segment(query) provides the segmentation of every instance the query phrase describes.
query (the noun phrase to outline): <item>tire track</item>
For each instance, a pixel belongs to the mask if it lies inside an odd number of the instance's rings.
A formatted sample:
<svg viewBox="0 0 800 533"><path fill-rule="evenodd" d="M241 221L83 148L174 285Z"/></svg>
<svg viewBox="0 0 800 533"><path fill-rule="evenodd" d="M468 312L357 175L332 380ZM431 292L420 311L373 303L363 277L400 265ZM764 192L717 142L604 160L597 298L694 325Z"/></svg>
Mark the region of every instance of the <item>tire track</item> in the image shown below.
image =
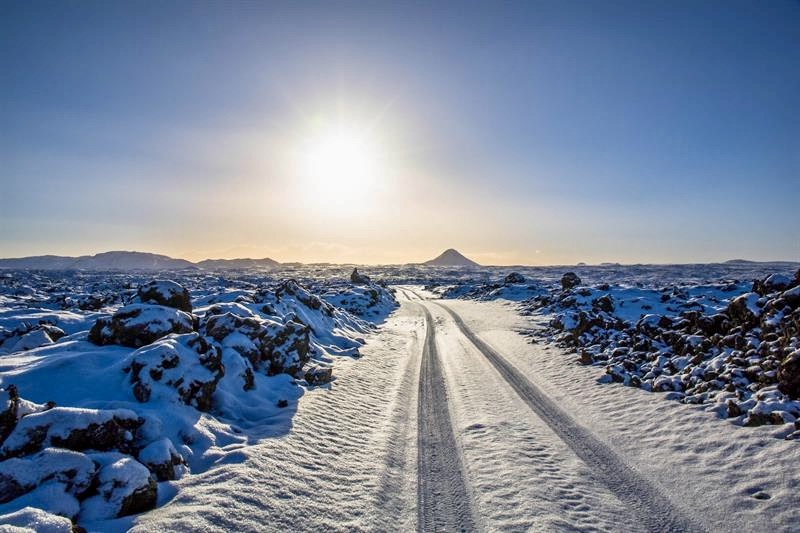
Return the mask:
<svg viewBox="0 0 800 533"><path fill-rule="evenodd" d="M403 516L407 513L413 514L412 500L404 498L404 494L413 494L413 480L409 480L415 471L412 447L417 427L413 409L417 390L421 358L420 342L416 339L411 350L414 355L407 362L401 378L396 397L390 410L386 433L388 434L387 451L383 466L381 481L376 491L375 499L379 508L396 516ZM376 516L372 530L378 532L392 531L396 524L386 524L382 516Z"/></svg>
<svg viewBox="0 0 800 533"><path fill-rule="evenodd" d="M573 451L578 457L591 467L598 480L630 508L632 512L649 531L688 532L707 530L674 507L665 494L629 466L610 448L601 442L586 429L578 424L554 402L502 356L479 338L468 328L459 315L448 307L437 302L431 302L449 314L461 332L494 367L520 397Z"/></svg>
<svg viewBox="0 0 800 533"><path fill-rule="evenodd" d="M444 379L435 340L435 330L432 316L424 305L418 305L424 313L426 322L426 333L420 373L418 407L418 531L473 531L476 526L467 489L459 450L451 422Z"/></svg>

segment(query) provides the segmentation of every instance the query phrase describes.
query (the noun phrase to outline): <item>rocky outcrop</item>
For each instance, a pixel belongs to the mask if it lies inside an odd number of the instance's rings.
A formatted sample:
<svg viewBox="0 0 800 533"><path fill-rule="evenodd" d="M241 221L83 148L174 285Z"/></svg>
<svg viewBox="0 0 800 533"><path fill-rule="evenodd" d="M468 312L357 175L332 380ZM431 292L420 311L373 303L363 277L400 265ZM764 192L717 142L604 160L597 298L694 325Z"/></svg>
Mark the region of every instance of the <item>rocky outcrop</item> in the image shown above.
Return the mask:
<svg viewBox="0 0 800 533"><path fill-rule="evenodd" d="M58 447L77 451L86 450L119 450L127 453L134 451L136 432L144 421L132 411L126 409L102 410L62 407L55 407L48 410L23 416L0 448L0 460L34 453L46 447Z"/></svg>
<svg viewBox="0 0 800 533"><path fill-rule="evenodd" d="M258 317L251 313L247 316L242 316L247 310L236 313L230 311L207 315L201 323L201 331L219 343L230 346L249 360L254 369L263 371L270 375L282 373L296 374L308 360L310 347L310 327L291 319L284 323ZM246 343L235 338L229 339L232 335L242 336L250 341ZM224 311L224 307L209 310L209 313Z"/></svg>
<svg viewBox="0 0 800 533"><path fill-rule="evenodd" d="M195 407L201 411L211 410L212 400L217 384L224 374L224 368L221 361L221 351L196 332L186 334L167 336L132 353L129 357L125 369L129 374L134 396L141 402L148 402L154 394L162 398L172 399Z"/></svg>
<svg viewBox="0 0 800 533"><path fill-rule="evenodd" d="M131 304L120 309L110 318L99 318L89 332L88 341L100 345L117 344L137 348L147 345L171 333L179 334L191 332L194 328L192 315L174 308L159 305L141 304Z"/></svg>
<svg viewBox="0 0 800 533"><path fill-rule="evenodd" d="M76 498L83 498L91 489L94 476L97 472L97 467L91 459L82 453L59 448L47 448L36 454L22 458L11 458L0 463L0 503L5 503L33 490L44 482L62 484L65 492L72 495Z"/></svg>
<svg viewBox="0 0 800 533"><path fill-rule="evenodd" d="M63 337L65 333L62 329L52 324L45 322L41 322L37 325L33 325L23 322L13 329L7 331L0 326L0 354L5 353L11 353L30 350L46 345L54 343Z"/></svg>
<svg viewBox="0 0 800 533"><path fill-rule="evenodd" d="M686 293L678 289L661 295L660 303L671 302L671 309L682 308L674 317L647 313L635 323L626 322L614 315L617 306L610 294L585 287L575 288L580 282L573 278L562 284L563 290L533 298L525 304L531 309L554 314L549 332L557 343L573 348L580 354L579 363L605 366L606 375L603 381L615 382L651 391L672 393L672 397L691 404L718 403L727 415L744 425L787 424L800 417L800 273L795 278L773 275L754 282L752 291L733 297L725 307L718 306L715 311L707 312Z"/></svg>

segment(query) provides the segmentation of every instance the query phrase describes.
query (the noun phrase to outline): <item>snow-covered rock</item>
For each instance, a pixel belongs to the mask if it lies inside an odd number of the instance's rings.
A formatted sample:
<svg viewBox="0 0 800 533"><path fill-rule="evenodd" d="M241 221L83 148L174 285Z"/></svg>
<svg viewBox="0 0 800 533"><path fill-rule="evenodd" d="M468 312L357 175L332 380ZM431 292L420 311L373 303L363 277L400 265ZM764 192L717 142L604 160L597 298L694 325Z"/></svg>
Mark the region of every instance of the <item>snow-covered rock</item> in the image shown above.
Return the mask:
<svg viewBox="0 0 800 533"><path fill-rule="evenodd" d="M66 407L55 407L45 411L32 413L22 417L0 448L0 459L23 456L40 450L46 447L59 447L77 451L88 450L111 450L132 451L135 447L136 430L142 425L143 420L131 410L125 409L102 410Z"/></svg>
<svg viewBox="0 0 800 533"><path fill-rule="evenodd" d="M155 476L158 481L174 480L180 478L187 470L184 459L176 450L171 440L167 438L161 438L151 443L142 449L138 455L138 460L146 466Z"/></svg>
<svg viewBox="0 0 800 533"><path fill-rule="evenodd" d="M65 333L62 329L47 323L42 323L32 326L25 321L12 330L4 330L4 328L0 328L0 353L11 353L34 349L44 345L51 344L63 337Z"/></svg>
<svg viewBox="0 0 800 533"><path fill-rule="evenodd" d="M19 510L5 514L0 514L0 532L6 533L73 533L73 522L68 518L44 511L35 507L26 507Z"/></svg>
<svg viewBox="0 0 800 533"><path fill-rule="evenodd" d="M322 294L322 299L335 307L343 309L349 313L363 319L380 321L398 306L392 290L378 283L367 283L362 285L352 286L338 286L330 289Z"/></svg>
<svg viewBox="0 0 800 533"><path fill-rule="evenodd" d="M22 273L0 276L0 354L7 354L29 332L22 347L33 352L16 352L6 357L0 375L0 471L13 473L0 481L0 515L13 516L27 506L40 510L21 519L62 521L55 514L90 525L154 506L156 484L209 468L229 443L247 443L247 427L266 427L288 432L297 401L306 389L332 380L336 356L356 356L366 334L397 306L391 289L374 282L354 286L342 271L330 278L277 281L264 272L226 272L224 276L200 271L174 272L174 281L155 281L146 273L99 273L75 272ZM56 400L62 407L20 399L13 382L38 401ZM49 467L48 457L64 453L63 470ZM190 303L197 307L197 316L184 311Z"/></svg>
<svg viewBox="0 0 800 533"><path fill-rule="evenodd" d="M194 328L192 315L174 308L159 305L139 304L131 304L120 309L109 319L104 318L98 319L89 333L89 341L99 345L116 344L137 348L151 343L171 333L190 333Z"/></svg>
<svg viewBox="0 0 800 533"><path fill-rule="evenodd" d="M196 332L178 335L171 334L133 352L126 361L126 369L129 373L134 395L141 403L156 398L177 401L193 406L202 411L210 410L212 403L212 397L217 384L224 374L224 368L221 361L221 351Z"/></svg>
<svg viewBox="0 0 800 533"><path fill-rule="evenodd" d="M701 286L695 285L655 288L643 288L602 284L595 287L583 286L573 278L568 283L520 301L522 313L546 316L548 327L535 333L546 340L577 351L579 364L604 366L606 375L597 381L620 383L649 391L669 393L670 398L693 404L712 404L713 408L743 425L790 424L800 417L800 293L800 275L792 277L780 274L764 276L752 284L724 282ZM450 293L473 299L504 297L510 293L497 289L493 283L482 283L476 286L453 289Z"/></svg>
<svg viewBox="0 0 800 533"><path fill-rule="evenodd" d="M0 462L0 503L5 503L15 499L31 491L44 483L60 484L65 492L77 498L81 498L90 490L97 468L94 462L87 456L82 453L59 448L47 448L38 453L22 458L11 458Z"/></svg>
<svg viewBox="0 0 800 533"><path fill-rule="evenodd" d="M330 382L332 379L332 368L328 366L313 365L304 370L303 376L307 383L312 386L321 385Z"/></svg>
<svg viewBox="0 0 800 533"><path fill-rule="evenodd" d="M24 416L31 413L43 411L53 406L47 405L37 404L24 399L19 396L16 386L10 384L0 389L0 443L1 445L16 426L19 419Z"/></svg>
<svg viewBox="0 0 800 533"><path fill-rule="evenodd" d="M284 323L269 319L257 317L253 312L248 317L228 311L224 313L207 315L201 325L201 331L223 345L234 349L249 360L255 370L262 369L271 375L282 373L296 374L309 359L310 327L291 319ZM221 306L209 311L222 311Z"/></svg>
<svg viewBox="0 0 800 533"><path fill-rule="evenodd" d="M561 285L562 289L567 290L577 286L581 284L582 282L579 276L573 272L566 272L561 278Z"/></svg>
<svg viewBox="0 0 800 533"><path fill-rule="evenodd" d="M154 304L178 309L187 313L192 313L192 308L191 299L189 291L177 282L169 280L155 280L140 286L137 291L137 297L141 303Z"/></svg>
<svg viewBox="0 0 800 533"><path fill-rule="evenodd" d="M91 457L101 463L101 467L97 477L97 490L98 494L87 499L82 503L80 519L91 521L120 517L143 512L155 507L157 500L157 484L146 467L132 458L114 453L107 454L95 454Z"/></svg>

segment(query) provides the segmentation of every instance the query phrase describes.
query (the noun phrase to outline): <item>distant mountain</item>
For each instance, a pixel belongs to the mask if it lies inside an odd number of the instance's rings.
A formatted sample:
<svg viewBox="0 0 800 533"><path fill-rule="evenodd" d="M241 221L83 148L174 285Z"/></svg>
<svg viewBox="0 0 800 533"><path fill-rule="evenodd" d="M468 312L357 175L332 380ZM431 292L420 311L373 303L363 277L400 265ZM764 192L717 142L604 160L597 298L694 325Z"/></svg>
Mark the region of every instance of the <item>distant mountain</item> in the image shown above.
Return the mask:
<svg viewBox="0 0 800 533"><path fill-rule="evenodd" d="M100 271L113 270L174 270L188 268L195 268L194 264L186 260L171 258L167 256L141 252L114 251L101 253L91 256L69 257L49 255L8 259L0 259L0 268L9 268L35 270L96 270Z"/></svg>
<svg viewBox="0 0 800 533"><path fill-rule="evenodd" d="M758 261L742 259L733 259L731 260L727 260L722 264L735 265L766 265L770 264L779 265L794 265L799 263L796 261L775 260L771 261Z"/></svg>
<svg viewBox="0 0 800 533"><path fill-rule="evenodd" d="M237 259L206 259L195 264L204 269L238 269L261 268L274 268L280 266L280 263L270 258L257 259L245 258Z"/></svg>
<svg viewBox="0 0 800 533"><path fill-rule="evenodd" d="M434 266L467 267L479 267L480 265L466 257L454 249L448 249L434 259L424 262L423 265Z"/></svg>
<svg viewBox="0 0 800 533"><path fill-rule="evenodd" d="M78 258L73 257L50 255L28 257L0 259L0 268L16 269L45 270L59 270L68 269Z"/></svg>
<svg viewBox="0 0 800 533"><path fill-rule="evenodd" d="M92 270L96 271L131 270L177 270L191 268L199 268L213 270L259 268L273 268L279 266L279 262L268 258L260 259L209 259L195 263L182 259L178 259L158 254L130 251L112 251L89 256L70 257L64 256L47 255L18 258L0 259L0 269L41 270Z"/></svg>

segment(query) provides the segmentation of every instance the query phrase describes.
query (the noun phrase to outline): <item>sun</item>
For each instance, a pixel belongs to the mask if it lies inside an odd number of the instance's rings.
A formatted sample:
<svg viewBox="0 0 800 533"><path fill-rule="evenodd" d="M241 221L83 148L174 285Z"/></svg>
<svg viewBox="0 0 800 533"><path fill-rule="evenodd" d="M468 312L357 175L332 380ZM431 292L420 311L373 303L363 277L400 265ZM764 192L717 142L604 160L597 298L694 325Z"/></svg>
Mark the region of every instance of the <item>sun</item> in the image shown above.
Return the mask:
<svg viewBox="0 0 800 533"><path fill-rule="evenodd" d="M307 187L309 192L321 202L327 204L338 204L348 199L363 199L376 185L381 169L381 155L377 141L367 129L349 125L338 124L315 131L302 142L298 154L297 161L300 177Z"/></svg>

